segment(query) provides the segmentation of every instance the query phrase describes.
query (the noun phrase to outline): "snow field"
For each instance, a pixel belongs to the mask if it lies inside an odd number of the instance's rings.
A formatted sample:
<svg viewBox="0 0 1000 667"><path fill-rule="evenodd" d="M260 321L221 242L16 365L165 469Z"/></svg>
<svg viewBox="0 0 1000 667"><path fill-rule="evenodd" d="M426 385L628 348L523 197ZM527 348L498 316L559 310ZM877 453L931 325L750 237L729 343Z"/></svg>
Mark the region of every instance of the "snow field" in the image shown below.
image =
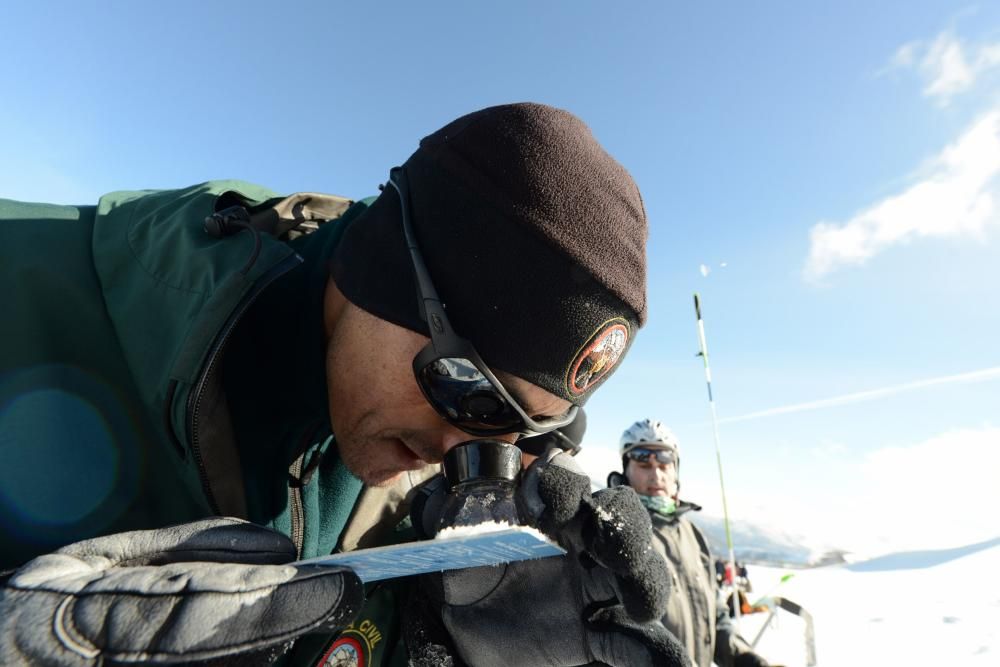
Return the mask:
<svg viewBox="0 0 1000 667"><path fill-rule="evenodd" d="M927 557L929 552L893 555L890 559L878 559L854 565L795 570L749 565L749 574L755 590L749 597L752 602L771 591L802 605L814 618L817 664L823 667L885 667L903 665L910 667L996 667L1000 662L1000 546L995 539L992 546L964 555L949 555L943 563ZM772 663L795 667L805 665L804 623L797 617L779 610L775 625L764 632L757 651ZM751 642L766 619L766 614L756 614L742 619L741 634ZM794 578L776 587L781 576L794 571Z"/></svg>

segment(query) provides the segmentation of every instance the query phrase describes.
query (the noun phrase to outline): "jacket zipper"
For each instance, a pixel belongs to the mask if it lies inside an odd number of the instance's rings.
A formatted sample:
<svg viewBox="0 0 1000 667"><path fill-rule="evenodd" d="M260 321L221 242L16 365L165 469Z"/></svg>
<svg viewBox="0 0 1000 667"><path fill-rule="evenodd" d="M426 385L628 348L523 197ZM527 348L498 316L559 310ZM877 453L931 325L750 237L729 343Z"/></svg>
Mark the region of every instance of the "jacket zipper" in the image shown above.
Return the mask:
<svg viewBox="0 0 1000 667"><path fill-rule="evenodd" d="M314 438L321 423L317 422L306 428L304 436L300 445L298 454L289 467L288 496L290 515L290 537L296 549L297 556L300 560L303 554L304 538L304 503L302 497L302 489L309 481L305 476L311 477L311 473L307 474L305 462L307 456L313 448ZM319 456L318 452L313 456Z"/></svg>
<svg viewBox="0 0 1000 667"><path fill-rule="evenodd" d="M220 354L236 325L248 309L262 292L276 280L303 261L297 254L293 254L271 269L259 279L252 291L239 302L210 349L208 359L191 395L188 405L189 420L188 425L191 450L196 463L202 488L211 510L216 515L220 514L220 510L209 483L200 448L198 433L200 410L208 382L215 370Z"/></svg>
<svg viewBox="0 0 1000 667"><path fill-rule="evenodd" d="M297 558L302 559L304 536L304 512L300 479L303 467L303 460L307 452L303 452L294 460L289 469L291 477L288 490L289 498L291 527L290 536L296 550Z"/></svg>

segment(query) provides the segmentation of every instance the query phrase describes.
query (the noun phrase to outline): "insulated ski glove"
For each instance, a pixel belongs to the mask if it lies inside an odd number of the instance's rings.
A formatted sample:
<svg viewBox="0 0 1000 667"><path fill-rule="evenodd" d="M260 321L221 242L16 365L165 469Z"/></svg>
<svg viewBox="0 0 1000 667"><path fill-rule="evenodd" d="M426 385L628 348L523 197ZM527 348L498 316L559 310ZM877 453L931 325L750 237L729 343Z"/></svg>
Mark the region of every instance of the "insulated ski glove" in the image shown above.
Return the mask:
<svg viewBox="0 0 1000 667"><path fill-rule="evenodd" d="M235 519L215 518L167 528L110 535L76 543L34 559L12 573L0 587L0 664L39 664L72 667L127 663L164 664L198 662L245 664L268 664L289 648L296 637L311 631L330 631L350 623L363 601L363 587L354 572L342 567L282 565L296 559L295 546L281 533Z"/></svg>
<svg viewBox="0 0 1000 667"><path fill-rule="evenodd" d="M610 489L591 495L590 480L570 456L555 450L529 467L520 483L518 500L530 523L554 539L568 552L565 556L510 563L506 565L450 571L422 577L405 613L404 624L411 665L467 664L476 667L522 665L568 667L595 663L619 667L689 665L685 650L657 619L664 616L670 582L665 564L652 548L650 518L631 488ZM435 525L435 510L443 504L432 498L413 503L417 530ZM432 480L427 489L439 497L444 486Z"/></svg>

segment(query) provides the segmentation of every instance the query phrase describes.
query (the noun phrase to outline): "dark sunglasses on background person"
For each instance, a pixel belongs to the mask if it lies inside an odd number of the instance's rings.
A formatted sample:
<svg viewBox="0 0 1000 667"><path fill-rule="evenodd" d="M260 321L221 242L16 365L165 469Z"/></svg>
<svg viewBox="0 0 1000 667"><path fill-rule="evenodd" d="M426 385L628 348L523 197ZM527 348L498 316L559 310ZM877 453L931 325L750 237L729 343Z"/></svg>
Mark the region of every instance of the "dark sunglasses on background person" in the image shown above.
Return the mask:
<svg viewBox="0 0 1000 667"><path fill-rule="evenodd" d="M503 386L478 355L471 342L457 335L452 328L418 248L409 215L409 195L404 171L400 166L390 170L389 185L394 188L400 197L402 224L414 271L421 304L420 315L428 325L431 340L413 359L413 368L417 383L429 403L449 423L472 435L485 436L513 433L528 436L542 434L569 424L575 418L578 408L574 405L563 416L548 418L531 418Z"/></svg>
<svg viewBox="0 0 1000 667"><path fill-rule="evenodd" d="M625 456L633 460L640 462L645 462L653 460L664 465L676 462L676 458L673 452L667 449L657 449L637 447L626 452Z"/></svg>

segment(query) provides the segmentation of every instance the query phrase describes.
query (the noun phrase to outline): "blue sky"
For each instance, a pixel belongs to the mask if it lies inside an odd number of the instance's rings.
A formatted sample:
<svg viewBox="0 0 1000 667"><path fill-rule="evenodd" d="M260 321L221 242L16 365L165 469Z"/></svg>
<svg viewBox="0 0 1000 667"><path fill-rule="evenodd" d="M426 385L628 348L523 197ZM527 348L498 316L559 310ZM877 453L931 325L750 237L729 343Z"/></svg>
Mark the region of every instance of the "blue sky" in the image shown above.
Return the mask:
<svg viewBox="0 0 1000 667"><path fill-rule="evenodd" d="M719 415L722 419L859 392L1000 367L1000 86L1000 7L939 2L849 2L821 8L807 3L525 2L498 3L16 2L6 4L0 72L0 197L88 203L110 190L180 186L212 178L242 178L282 191L325 191L358 198L374 193L390 167L406 159L420 137L463 113L494 103L534 99L577 113L640 183L650 220L649 271L650 320L618 373L589 404L591 427L583 460L596 476L615 463L618 434L634 420L652 416L673 425L684 446L682 476L688 495L717 511L713 447L690 294L702 292ZM993 536L989 527L953 516L1000 499L982 470L1000 468L1000 372L845 404L721 424L731 512L858 548L948 546ZM927 537L926 521L950 527Z"/></svg>

